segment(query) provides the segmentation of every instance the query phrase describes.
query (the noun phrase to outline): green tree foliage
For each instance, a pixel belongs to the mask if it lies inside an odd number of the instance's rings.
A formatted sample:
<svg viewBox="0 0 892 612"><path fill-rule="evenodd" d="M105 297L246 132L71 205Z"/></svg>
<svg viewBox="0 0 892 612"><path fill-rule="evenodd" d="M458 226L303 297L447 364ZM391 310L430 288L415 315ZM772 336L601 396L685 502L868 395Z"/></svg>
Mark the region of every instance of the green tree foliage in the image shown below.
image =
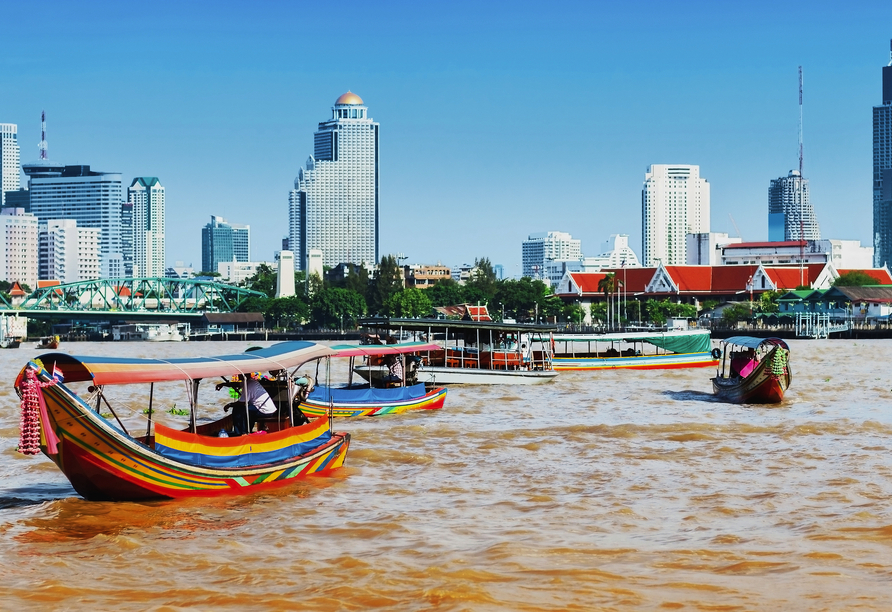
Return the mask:
<svg viewBox="0 0 892 612"><path fill-rule="evenodd" d="M368 312L372 314L383 314L386 301L391 295L403 289L403 275L394 255L386 255L381 260L376 270L372 281L369 285L366 302L368 307Z"/></svg>
<svg viewBox="0 0 892 612"><path fill-rule="evenodd" d="M741 303L737 303L727 307L722 312L722 320L728 323L733 323L744 320L750 319L752 315L752 304L748 302Z"/></svg>
<svg viewBox="0 0 892 612"><path fill-rule="evenodd" d="M432 307L431 301L426 294L425 290L414 288L407 288L391 295L386 301L384 306L387 316L410 318L422 317L430 314Z"/></svg>
<svg viewBox="0 0 892 612"><path fill-rule="evenodd" d="M360 265L358 266L351 266L349 271L345 279L345 284L344 288L354 291L364 296L366 295L369 289L369 276L368 272L364 266Z"/></svg>
<svg viewBox="0 0 892 612"><path fill-rule="evenodd" d="M837 287L875 285L879 283L877 280L863 271L856 270L842 274L833 281L832 285Z"/></svg>
<svg viewBox="0 0 892 612"><path fill-rule="evenodd" d="M260 264L257 269L254 275L245 280L244 284L246 288L265 293L270 299L275 296L277 285L277 272L269 264ZM252 310L248 312L256 312Z"/></svg>
<svg viewBox="0 0 892 612"><path fill-rule="evenodd" d="M197 272L193 272L193 277L209 277L216 278L221 277L221 273L214 271L201 271Z"/></svg>
<svg viewBox="0 0 892 612"><path fill-rule="evenodd" d="M782 295L778 292L773 290L767 290L760 295L758 305L757 307L759 312L766 313L777 313L779 310L779 306L776 300Z"/></svg>
<svg viewBox="0 0 892 612"><path fill-rule="evenodd" d="M539 280L534 280L528 277L524 277L518 280L508 279L495 283L495 293L490 304L493 314L500 314L504 312L505 317L513 318L519 321L528 321L534 319L537 312L542 316L556 316L561 313L562 307L561 303L551 304L552 292L548 285Z"/></svg>
<svg viewBox="0 0 892 612"><path fill-rule="evenodd" d="M425 290L427 297L430 299L432 306L450 306L465 303L465 298L462 286L457 282L451 278L446 278L439 281L431 287Z"/></svg>
<svg viewBox="0 0 892 612"><path fill-rule="evenodd" d="M572 303L564 305L562 315L564 320L575 323L581 323L584 321L586 313L584 307L577 303Z"/></svg>
<svg viewBox="0 0 892 612"><path fill-rule="evenodd" d="M665 324L666 320L671 317L694 318L697 316L697 311L695 306L688 304L679 304L666 299L659 301L650 298L645 305L645 310L650 321L657 325L661 325Z"/></svg>
<svg viewBox="0 0 892 612"><path fill-rule="evenodd" d="M360 294L352 290L334 287L324 287L312 295L310 306L311 323L316 327L331 329L351 329L356 327L356 320L362 317L365 313L365 302Z"/></svg>
<svg viewBox="0 0 892 612"><path fill-rule="evenodd" d="M263 305L264 309L260 311L264 314L264 316L267 326L288 329L300 326L310 317L310 309L307 303L302 296L290 296L292 297L274 298L268 298Z"/></svg>
<svg viewBox="0 0 892 612"><path fill-rule="evenodd" d="M496 276L493 266L489 259L484 257L475 260L473 269L469 279L465 282L465 290L466 300L468 303L488 305L495 296L498 282Z"/></svg>

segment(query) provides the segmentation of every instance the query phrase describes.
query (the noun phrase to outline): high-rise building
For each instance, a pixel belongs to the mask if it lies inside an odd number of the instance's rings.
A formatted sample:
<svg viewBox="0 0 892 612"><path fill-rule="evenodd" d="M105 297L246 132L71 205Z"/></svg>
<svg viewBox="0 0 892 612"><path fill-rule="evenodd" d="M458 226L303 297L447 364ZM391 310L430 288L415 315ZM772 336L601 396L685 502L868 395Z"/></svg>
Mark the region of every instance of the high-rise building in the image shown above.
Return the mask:
<svg viewBox="0 0 892 612"><path fill-rule="evenodd" d="M18 191L20 186L20 150L17 138L17 124L0 123L0 206L5 206L5 192L10 191Z"/></svg>
<svg viewBox="0 0 892 612"><path fill-rule="evenodd" d="M660 263L664 265L682 265L686 263L687 234L709 232L710 222L710 187L708 181L700 177L700 167L696 165L668 165L654 164L647 170L642 194L642 221L643 263L645 267L652 267Z"/></svg>
<svg viewBox="0 0 892 612"><path fill-rule="evenodd" d="M211 221L202 230L202 272L218 272L218 264L222 262L248 262L250 251L250 226L227 223L222 217L211 216Z"/></svg>
<svg viewBox="0 0 892 612"><path fill-rule="evenodd" d="M294 252L297 269L307 270L309 250L319 249L324 253L324 264L332 267L340 263L377 263L379 245L378 222L378 139L379 125L370 118L361 98L348 91L335 101L330 120L320 123L314 137L314 153L299 172L289 197L289 248Z"/></svg>
<svg viewBox="0 0 892 612"><path fill-rule="evenodd" d="M820 240L820 229L812 205L810 204L808 179L801 177L799 170L791 170L787 177L782 177L770 181L768 196L768 211L769 241L773 242L797 240Z"/></svg>
<svg viewBox="0 0 892 612"><path fill-rule="evenodd" d="M134 278L134 260L133 237L133 205L130 201L122 203L121 216L121 238L124 276L130 278Z"/></svg>
<svg viewBox="0 0 892 612"><path fill-rule="evenodd" d="M38 219L32 214L26 212L20 208L5 207L0 212L0 236L2 240L0 247L0 274L3 281L26 283L32 290L36 289L38 277Z"/></svg>
<svg viewBox="0 0 892 612"><path fill-rule="evenodd" d="M139 177L134 179L128 190L128 201L132 206L132 258L133 264L132 277L162 277L165 271L165 190L157 177Z"/></svg>
<svg viewBox="0 0 892 612"><path fill-rule="evenodd" d="M892 172L888 172L892 167L892 41L890 41L890 63L882 69L882 105L873 107L873 219L874 241L874 263L875 267L892 266L892 184Z"/></svg>
<svg viewBox="0 0 892 612"><path fill-rule="evenodd" d="M100 253L101 232L98 228L80 227L75 219L41 220L39 224L38 240L39 244L39 277L43 280L58 280L63 284L99 278L101 274Z"/></svg>
<svg viewBox="0 0 892 612"><path fill-rule="evenodd" d="M119 278L124 276L124 264L121 237L121 225L122 205L124 200L121 174L92 171L89 165L60 165L43 159L33 163L23 164L23 170L29 177L31 210L41 221L65 219L76 220L78 228L94 228L99 230L101 276L105 278Z"/></svg>
<svg viewBox="0 0 892 612"><path fill-rule="evenodd" d="M564 232L551 231L540 233L530 234L522 244L522 276L542 280L545 276L545 270L547 262L577 260L582 257L580 240L572 238L571 234Z"/></svg>

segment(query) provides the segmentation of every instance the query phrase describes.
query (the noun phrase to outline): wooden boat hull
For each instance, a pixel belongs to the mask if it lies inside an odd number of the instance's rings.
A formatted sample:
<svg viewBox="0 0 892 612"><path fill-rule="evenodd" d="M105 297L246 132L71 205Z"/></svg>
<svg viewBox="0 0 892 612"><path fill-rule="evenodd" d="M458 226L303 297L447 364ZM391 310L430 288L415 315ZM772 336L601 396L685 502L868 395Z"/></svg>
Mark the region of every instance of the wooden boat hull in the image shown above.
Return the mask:
<svg viewBox="0 0 892 612"><path fill-rule="evenodd" d="M40 447L66 476L77 492L88 500L131 501L164 498L197 497L243 494L285 485L307 476L323 474L342 466L349 446L350 436L345 433L333 433L327 442L305 453L265 464L245 467L211 467L187 463L166 457L140 440L130 437L87 407L62 384L43 389L49 421L60 442L57 454L49 454L45 445ZM286 429L272 436L249 436L229 440L261 446L276 438L287 444L299 438L305 426ZM225 439L221 439L215 444L226 444Z"/></svg>
<svg viewBox="0 0 892 612"><path fill-rule="evenodd" d="M551 370L493 370L473 368L452 368L444 366L421 366L417 371L418 380L429 384L444 385L472 384L483 385L498 385L502 384L523 385L541 384L549 382L557 376L558 372ZM355 372L364 379L375 382L387 376L389 372L386 367L361 365L354 368Z"/></svg>
<svg viewBox="0 0 892 612"><path fill-rule="evenodd" d="M772 404L780 403L783 399L785 392L789 387L792 379L789 363L785 363L782 373L774 373L772 366L778 350L784 350L776 346L769 354L765 356L756 368L744 378L727 378L717 377L712 379L714 393L722 400L733 403Z"/></svg>
<svg viewBox="0 0 892 612"><path fill-rule="evenodd" d="M400 401L371 404L359 401L355 402L336 400L331 407L332 417L360 417L394 415L414 410L426 410L439 409L444 406L447 390L443 387L437 387L426 393L423 397ZM330 408L328 403L309 398L300 404L300 410L309 417L319 417L328 415Z"/></svg>
<svg viewBox="0 0 892 612"><path fill-rule="evenodd" d="M700 353L648 355L642 355L623 357L563 357L555 356L553 360L553 366L555 370L593 370L626 369L648 370L655 369L677 369L716 366L719 362L709 351Z"/></svg>

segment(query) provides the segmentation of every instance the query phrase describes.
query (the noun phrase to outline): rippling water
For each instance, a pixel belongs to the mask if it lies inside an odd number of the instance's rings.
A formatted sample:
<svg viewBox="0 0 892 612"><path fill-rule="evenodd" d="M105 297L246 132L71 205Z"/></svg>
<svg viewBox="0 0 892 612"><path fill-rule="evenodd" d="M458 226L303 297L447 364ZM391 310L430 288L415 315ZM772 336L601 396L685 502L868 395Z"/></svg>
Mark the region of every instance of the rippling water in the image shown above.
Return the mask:
<svg viewBox="0 0 892 612"><path fill-rule="evenodd" d="M311 479L272 493L240 498L142 503L90 503L79 498L48 458L17 455L18 403L11 384L16 372L36 349L0 350L6 383L0 392L0 584L4 584L0 609L65 609L363 610L371 608L402 610L664 610L886 610L892 608L892 413L892 384L887 373L892 357L891 341L804 341L792 343L793 384L782 406L772 408L728 405L712 401L709 369L641 372L563 372L554 383L537 387L452 387L443 410L376 419L336 421L337 428L354 434L345 467L332 477ZM68 344L62 348L75 354L186 356L241 352L245 343L133 344ZM128 397L120 387L111 398L128 427L141 427L147 389ZM156 408L187 404L177 385L156 390ZM206 388L202 400L207 416L217 414L226 397Z"/></svg>

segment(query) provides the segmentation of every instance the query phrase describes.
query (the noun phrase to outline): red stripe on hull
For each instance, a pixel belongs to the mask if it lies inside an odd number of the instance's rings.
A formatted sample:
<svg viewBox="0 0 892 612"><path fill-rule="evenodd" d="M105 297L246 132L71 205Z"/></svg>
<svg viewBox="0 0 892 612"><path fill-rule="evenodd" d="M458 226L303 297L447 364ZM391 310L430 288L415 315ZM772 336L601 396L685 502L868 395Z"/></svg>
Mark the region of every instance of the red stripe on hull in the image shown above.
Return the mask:
<svg viewBox="0 0 892 612"><path fill-rule="evenodd" d="M591 367L577 367L554 364L554 370L559 371L568 371L577 370L581 371L626 369L643 370L672 369L682 369L706 367L714 367L718 365L718 360L713 361L670 364L638 365L605 366Z"/></svg>

